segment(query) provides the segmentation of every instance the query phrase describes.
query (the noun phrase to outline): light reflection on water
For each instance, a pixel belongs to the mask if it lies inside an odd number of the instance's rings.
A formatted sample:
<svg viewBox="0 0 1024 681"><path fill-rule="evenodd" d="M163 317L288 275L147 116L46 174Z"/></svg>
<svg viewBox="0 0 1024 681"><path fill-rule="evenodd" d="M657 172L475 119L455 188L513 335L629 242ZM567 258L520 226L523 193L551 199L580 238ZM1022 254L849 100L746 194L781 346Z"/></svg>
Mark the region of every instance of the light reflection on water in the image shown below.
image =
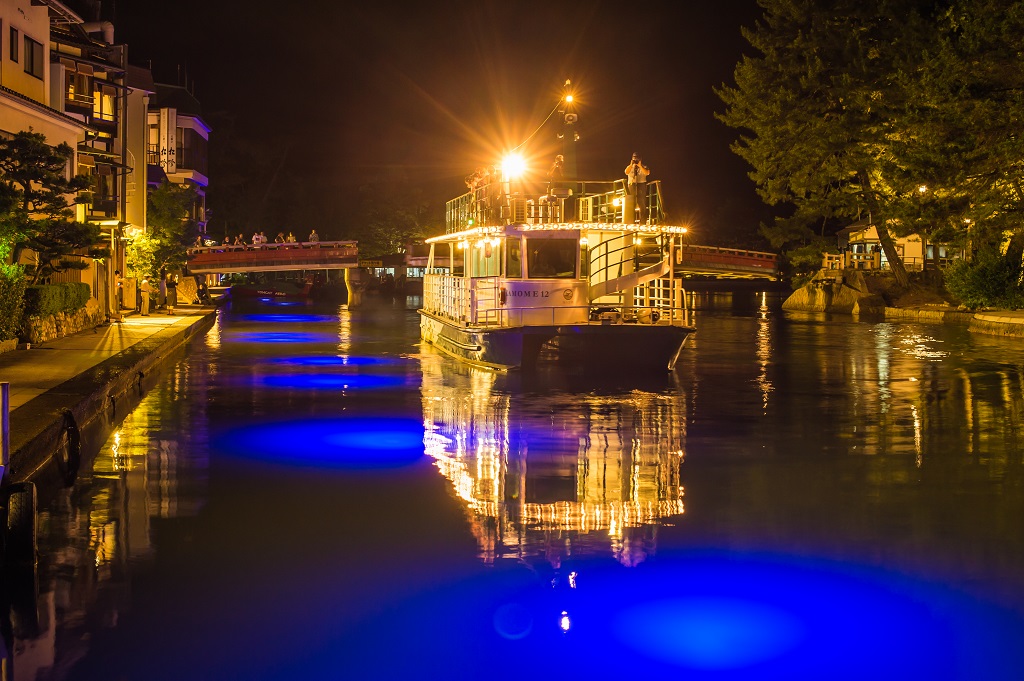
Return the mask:
<svg viewBox="0 0 1024 681"><path fill-rule="evenodd" d="M656 524L662 519L685 512L678 466L684 457L686 397L670 391L655 393L637 390L611 397L597 394L544 396L511 392L503 375L470 367L453 367L441 355L425 354L420 358L423 375L422 388L426 451L471 511L473 532L479 542L482 559L488 563L505 558L533 560L539 556L556 568L567 558L610 553L624 565L637 565L655 551Z"/></svg>
<svg viewBox="0 0 1024 681"><path fill-rule="evenodd" d="M431 678L425 669L442 670L445 678L521 678L524 666L577 677L798 678L1014 678L1022 663L1014 642L1024 630L1024 478L1018 434L1024 424L1024 352L1015 341L973 336L958 327L859 322L836 316L786 315L759 300L735 314L704 314L675 376L622 382L548 371L525 377L474 370L417 345L415 315L400 309L320 312L267 324L226 313L110 437L74 488L43 493L38 586L32 599L15 589L5 634L16 679L325 678L343 666L350 678ZM388 448L401 436L402 461L339 456ZM240 342L244 333L291 334L289 343Z"/></svg>

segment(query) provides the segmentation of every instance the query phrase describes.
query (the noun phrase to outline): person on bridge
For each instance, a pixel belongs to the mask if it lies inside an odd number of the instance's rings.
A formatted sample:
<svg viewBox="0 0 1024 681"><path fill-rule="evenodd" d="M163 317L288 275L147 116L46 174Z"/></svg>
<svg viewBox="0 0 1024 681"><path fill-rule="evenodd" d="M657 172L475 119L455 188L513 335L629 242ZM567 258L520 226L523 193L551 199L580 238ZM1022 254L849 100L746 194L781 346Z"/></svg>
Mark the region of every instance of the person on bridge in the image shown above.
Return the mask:
<svg viewBox="0 0 1024 681"><path fill-rule="evenodd" d="M275 239L275 243L282 244L280 243L285 243L285 237L283 232L279 232L276 238Z"/></svg>
<svg viewBox="0 0 1024 681"><path fill-rule="evenodd" d="M293 232L290 231L287 236L286 238L286 242L289 243L296 243L296 238L293 233Z"/></svg>
<svg viewBox="0 0 1024 681"><path fill-rule="evenodd" d="M314 229L313 229L309 236L309 237L308 241L312 243L317 243L320 239L318 234L316 230Z"/></svg>
<svg viewBox="0 0 1024 681"><path fill-rule="evenodd" d="M627 177L627 188L630 195L634 197L634 202L636 213L635 222L647 222L647 178L650 173L649 168L643 164L638 154L633 152L630 164L624 170Z"/></svg>

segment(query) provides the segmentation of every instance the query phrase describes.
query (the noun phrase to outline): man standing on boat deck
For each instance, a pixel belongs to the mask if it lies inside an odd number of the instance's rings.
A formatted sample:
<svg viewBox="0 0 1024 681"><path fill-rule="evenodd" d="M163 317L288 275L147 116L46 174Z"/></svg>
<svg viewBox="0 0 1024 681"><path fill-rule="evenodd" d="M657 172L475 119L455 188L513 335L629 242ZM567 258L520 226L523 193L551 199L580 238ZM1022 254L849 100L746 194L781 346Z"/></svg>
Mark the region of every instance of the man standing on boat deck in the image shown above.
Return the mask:
<svg viewBox="0 0 1024 681"><path fill-rule="evenodd" d="M630 164L624 170L627 177L627 187L629 194L633 196L637 214L635 222L647 222L647 200L647 178L650 173L649 168L643 164L637 153L633 153Z"/></svg>

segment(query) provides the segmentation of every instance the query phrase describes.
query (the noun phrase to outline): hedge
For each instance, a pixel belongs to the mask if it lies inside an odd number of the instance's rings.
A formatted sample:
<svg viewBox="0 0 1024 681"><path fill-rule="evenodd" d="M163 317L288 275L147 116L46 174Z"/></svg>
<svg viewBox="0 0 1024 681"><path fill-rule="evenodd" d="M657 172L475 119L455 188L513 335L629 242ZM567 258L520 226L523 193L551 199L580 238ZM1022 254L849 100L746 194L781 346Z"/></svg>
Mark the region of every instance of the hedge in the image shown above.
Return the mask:
<svg viewBox="0 0 1024 681"><path fill-rule="evenodd" d="M18 265L0 265L0 341L13 339L17 338L22 317L26 284L23 271Z"/></svg>
<svg viewBox="0 0 1024 681"><path fill-rule="evenodd" d="M85 306L90 297L90 288L88 284L82 283L62 283L27 287L25 291L25 316L35 316L44 317L62 313L68 313L77 311Z"/></svg>

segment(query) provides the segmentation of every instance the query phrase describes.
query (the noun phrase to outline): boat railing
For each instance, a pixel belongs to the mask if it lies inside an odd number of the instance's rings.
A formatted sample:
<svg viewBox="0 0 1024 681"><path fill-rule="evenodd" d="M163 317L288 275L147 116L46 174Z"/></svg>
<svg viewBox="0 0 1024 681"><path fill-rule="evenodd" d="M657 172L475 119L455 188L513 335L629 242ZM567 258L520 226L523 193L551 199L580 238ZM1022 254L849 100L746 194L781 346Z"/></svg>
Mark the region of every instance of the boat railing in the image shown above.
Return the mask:
<svg viewBox="0 0 1024 681"><path fill-rule="evenodd" d="M480 186L446 203L446 233L454 233L476 226L514 224L518 223L533 224L568 222L603 224L634 223L633 204L625 180L589 180L585 181L565 181L546 188L546 193L530 192L517 187L516 183L496 182ZM660 181L647 182L645 188L649 215L643 222L656 225L664 221Z"/></svg>
<svg viewBox="0 0 1024 681"><path fill-rule="evenodd" d="M423 276L423 307L426 311L449 319L457 323L465 324L470 321L469 308L469 288L464 277L440 273L428 273Z"/></svg>
<svg viewBox="0 0 1024 681"><path fill-rule="evenodd" d="M676 238L667 236L647 237L636 234L624 234L603 241L589 250L591 304L598 314L613 318L620 315L624 320L661 321L676 324L690 325L690 309L682 280L673 275L671 265L679 246Z"/></svg>
<svg viewBox="0 0 1024 681"><path fill-rule="evenodd" d="M691 326L691 316L681 278L661 277L640 284L625 291L619 291L583 305L567 305L512 307L502 304L501 288L504 280L497 277L468 278L458 275L437 272L425 274L423 280L423 309L427 312L446 319L458 325L494 328L592 323L655 323Z"/></svg>

